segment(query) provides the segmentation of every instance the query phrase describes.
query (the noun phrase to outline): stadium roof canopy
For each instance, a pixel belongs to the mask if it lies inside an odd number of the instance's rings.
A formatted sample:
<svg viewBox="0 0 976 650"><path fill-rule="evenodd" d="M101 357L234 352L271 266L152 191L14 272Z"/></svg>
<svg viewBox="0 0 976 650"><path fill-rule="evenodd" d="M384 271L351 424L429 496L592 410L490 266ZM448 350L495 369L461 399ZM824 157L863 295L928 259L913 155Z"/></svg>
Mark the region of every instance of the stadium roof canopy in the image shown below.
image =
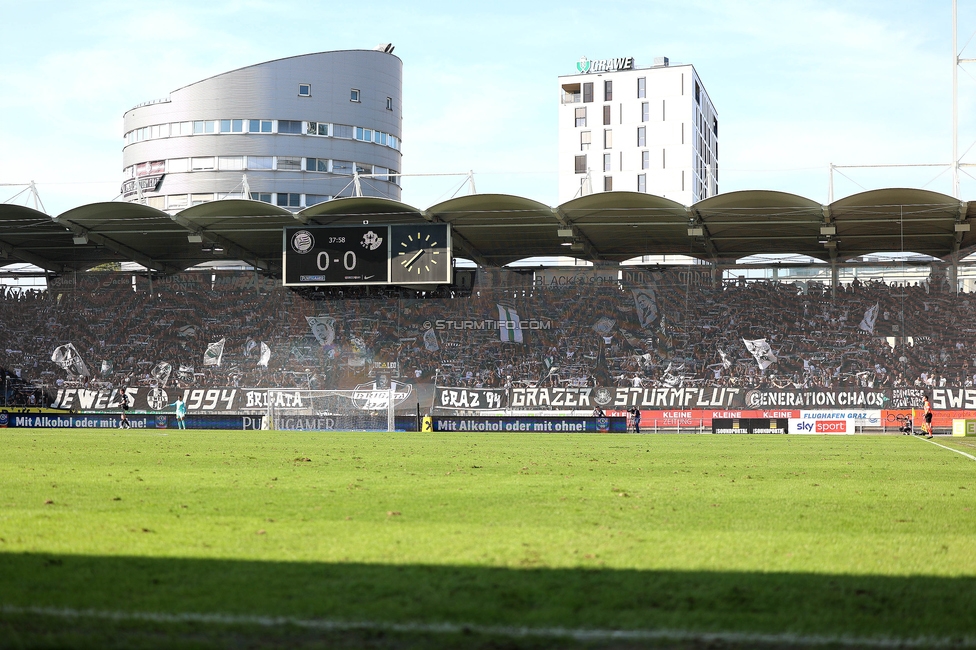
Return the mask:
<svg viewBox="0 0 976 650"><path fill-rule="evenodd" d="M199 204L172 215L141 204L118 202L83 205L55 217L22 206L0 203L0 265L25 262L54 273L83 270L105 263L133 261L166 275L204 262L237 258L270 274L281 274L282 228L289 225L333 225L444 222L451 224L456 254L486 266L500 266L528 257L567 255L595 261L617 262L645 255L686 255L722 264L747 256L775 253L804 255L823 260L845 261L875 252L912 252L952 261L976 249L976 232L967 229L976 218L976 205L926 190L890 188L859 193L825 205L788 193L758 190L723 193L687 207L656 195L628 192L597 193L551 207L521 196L478 194L451 199L422 210L397 201L371 197L340 198L293 213L268 203L235 199Z"/></svg>

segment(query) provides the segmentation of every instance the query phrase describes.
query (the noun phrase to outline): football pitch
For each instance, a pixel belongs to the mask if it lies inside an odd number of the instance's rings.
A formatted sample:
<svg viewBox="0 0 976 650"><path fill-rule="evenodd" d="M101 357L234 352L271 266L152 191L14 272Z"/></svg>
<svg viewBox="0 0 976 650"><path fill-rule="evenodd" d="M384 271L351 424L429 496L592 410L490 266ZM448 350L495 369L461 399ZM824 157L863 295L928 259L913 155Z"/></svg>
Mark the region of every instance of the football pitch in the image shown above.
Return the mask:
<svg viewBox="0 0 976 650"><path fill-rule="evenodd" d="M971 438L927 440L902 436L789 436L344 433L0 429L0 647L249 647L494 648L781 647L927 647L976 645L976 447Z"/></svg>

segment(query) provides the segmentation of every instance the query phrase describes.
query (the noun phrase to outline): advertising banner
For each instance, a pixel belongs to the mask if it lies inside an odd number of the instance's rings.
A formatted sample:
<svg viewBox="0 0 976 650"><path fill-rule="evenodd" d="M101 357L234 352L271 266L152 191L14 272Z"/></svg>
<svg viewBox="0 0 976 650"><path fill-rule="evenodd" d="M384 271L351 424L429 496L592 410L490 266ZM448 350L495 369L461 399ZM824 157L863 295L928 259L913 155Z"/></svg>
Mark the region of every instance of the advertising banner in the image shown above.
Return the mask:
<svg viewBox="0 0 976 650"><path fill-rule="evenodd" d="M487 416L453 417L433 416L433 431L505 432L559 433L586 432L626 433L626 419L615 417L594 418L590 417L521 417L503 416L495 417Z"/></svg>
<svg viewBox="0 0 976 650"><path fill-rule="evenodd" d="M881 411L857 409L831 411L821 410L804 411L800 413L800 420L804 422L820 422L845 420L850 422L853 427L860 429L877 429L882 427ZM813 433L835 433L830 431L817 431L815 426ZM846 431L837 431L836 433L847 433ZM809 430L803 433L811 433Z"/></svg>
<svg viewBox="0 0 976 650"><path fill-rule="evenodd" d="M756 418L737 418L733 419L717 418L712 420L712 433L719 434L787 434L788 421L780 419Z"/></svg>
<svg viewBox="0 0 976 650"><path fill-rule="evenodd" d="M478 389L458 388L436 387L435 392L435 399L434 404L435 408L455 410L488 410L504 408L508 405L508 390L503 388L493 389Z"/></svg>
<svg viewBox="0 0 976 650"><path fill-rule="evenodd" d="M8 419L8 426L12 428L70 428L79 429L102 428L119 428L120 418L116 415L91 415L87 416L69 415L51 415L9 414ZM186 429L197 429L257 430L261 429L263 420L261 416L207 415L190 415L185 418ZM170 414L157 415L135 415L128 418L131 429L178 429L175 416Z"/></svg>

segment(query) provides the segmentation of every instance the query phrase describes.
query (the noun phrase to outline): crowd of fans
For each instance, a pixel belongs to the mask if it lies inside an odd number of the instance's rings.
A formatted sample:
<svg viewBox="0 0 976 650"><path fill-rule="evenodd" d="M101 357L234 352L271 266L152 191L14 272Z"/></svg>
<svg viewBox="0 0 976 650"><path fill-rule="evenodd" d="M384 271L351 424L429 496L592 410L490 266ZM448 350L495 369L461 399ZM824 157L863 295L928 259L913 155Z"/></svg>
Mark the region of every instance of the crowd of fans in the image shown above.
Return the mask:
<svg viewBox="0 0 976 650"><path fill-rule="evenodd" d="M912 283L854 282L839 286L835 294L821 286L773 281L688 282L675 269L645 273L640 284L617 283L552 287L534 284L531 271L480 271L472 289L461 292L447 289L426 293L396 289L293 290L251 273L227 271L188 272L149 283L147 277L120 272L91 272L58 279L45 291L0 289L0 374L4 404L25 404L65 386L111 387L130 385L350 388L371 381L378 368L402 382L473 387L603 385L650 386L677 385L794 387L799 388L971 386L976 382L975 302L948 289L944 278ZM747 349L744 340L766 339L776 360L764 368ZM52 361L54 350L70 343L84 365ZM518 315L522 330L499 329L499 305ZM309 317L329 323L314 332Z"/></svg>

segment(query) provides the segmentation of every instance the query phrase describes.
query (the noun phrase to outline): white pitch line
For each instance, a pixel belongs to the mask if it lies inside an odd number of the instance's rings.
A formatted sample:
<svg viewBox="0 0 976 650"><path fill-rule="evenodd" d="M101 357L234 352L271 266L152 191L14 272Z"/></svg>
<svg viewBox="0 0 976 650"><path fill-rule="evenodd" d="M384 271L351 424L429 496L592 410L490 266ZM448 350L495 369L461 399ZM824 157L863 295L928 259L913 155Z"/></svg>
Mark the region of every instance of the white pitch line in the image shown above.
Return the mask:
<svg viewBox="0 0 976 650"><path fill-rule="evenodd" d="M965 452L958 450L952 448L938 443L931 439L922 438L927 442L933 444L942 448L956 453L964 456L972 460L976 461L976 456L974 456Z"/></svg>
<svg viewBox="0 0 976 650"><path fill-rule="evenodd" d="M846 635L808 635L785 633L699 632L680 630L620 630L547 627L500 626L454 623L402 623L371 621L342 621L323 619L194 613L133 612L62 608L26 607L0 605L0 614L30 614L63 618L90 618L119 621L146 621L160 623L202 623L224 625L248 625L266 627L291 626L322 631L363 630L408 633L459 634L473 633L516 638L534 637L541 638L568 638L579 641L689 641L703 643L775 644L812 647L829 645L851 647L895 648L976 647L976 637L917 637L908 639L888 637L861 637Z"/></svg>

